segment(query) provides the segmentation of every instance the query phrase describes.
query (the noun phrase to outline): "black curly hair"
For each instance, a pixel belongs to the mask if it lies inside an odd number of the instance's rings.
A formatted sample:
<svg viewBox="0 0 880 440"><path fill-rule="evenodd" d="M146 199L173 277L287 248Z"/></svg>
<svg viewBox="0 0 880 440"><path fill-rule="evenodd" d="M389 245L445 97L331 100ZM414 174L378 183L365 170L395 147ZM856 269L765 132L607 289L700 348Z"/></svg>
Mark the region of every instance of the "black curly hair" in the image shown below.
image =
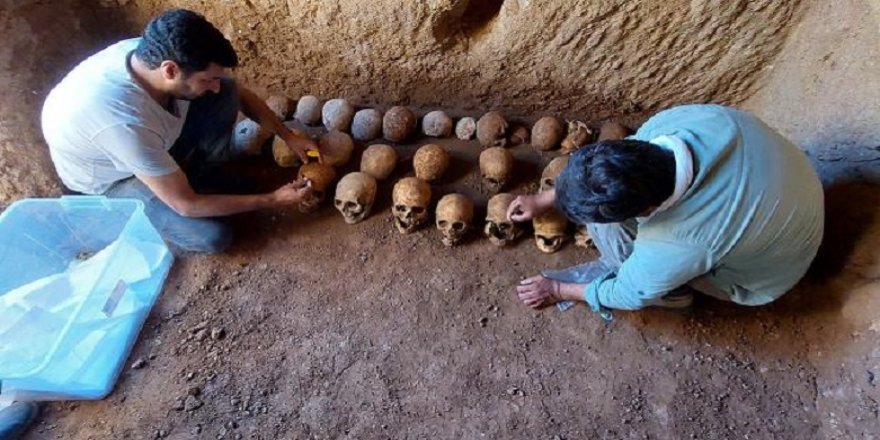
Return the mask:
<svg viewBox="0 0 880 440"><path fill-rule="evenodd" d="M219 30L198 13L184 9L174 9L162 13L147 24L139 44L135 51L136 57L152 69L157 68L165 60L175 61L186 75L207 69L211 62L229 68L238 66L238 58L231 44Z"/></svg>
<svg viewBox="0 0 880 440"><path fill-rule="evenodd" d="M675 161L673 153L651 143L635 140L600 141L586 146L572 154L566 167L558 177L555 184L557 208L573 221L583 224L590 223L614 223L634 218L651 208L657 207L672 194L675 183Z"/></svg>

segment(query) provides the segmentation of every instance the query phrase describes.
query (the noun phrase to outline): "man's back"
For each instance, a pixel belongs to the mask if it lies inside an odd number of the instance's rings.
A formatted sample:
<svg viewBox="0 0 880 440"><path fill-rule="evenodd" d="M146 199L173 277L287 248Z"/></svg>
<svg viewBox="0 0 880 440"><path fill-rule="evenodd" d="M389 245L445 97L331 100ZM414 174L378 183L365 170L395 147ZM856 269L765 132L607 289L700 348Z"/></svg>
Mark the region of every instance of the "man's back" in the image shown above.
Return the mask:
<svg viewBox="0 0 880 440"><path fill-rule="evenodd" d="M176 100L177 114L170 113L160 106L134 79L128 69L127 57L137 46L139 38L118 42L87 59L74 68L50 93L43 107L42 120L43 133L49 145L52 158L60 177L69 189L89 194L100 194L115 182L139 173L150 175L162 175L176 170L176 164L167 152L181 132L189 102Z"/></svg>
<svg viewBox="0 0 880 440"><path fill-rule="evenodd" d="M662 135L676 136L687 144L694 158L694 180L682 198L668 210L648 218L640 224L637 240L678 242L693 246L705 252L711 282L727 290L734 302L755 305L772 301L789 289L803 276L817 251L824 229L824 208L821 184L805 155L792 144L755 117L737 110L714 105L691 105L674 108L660 113L647 122L634 137L647 141Z"/></svg>

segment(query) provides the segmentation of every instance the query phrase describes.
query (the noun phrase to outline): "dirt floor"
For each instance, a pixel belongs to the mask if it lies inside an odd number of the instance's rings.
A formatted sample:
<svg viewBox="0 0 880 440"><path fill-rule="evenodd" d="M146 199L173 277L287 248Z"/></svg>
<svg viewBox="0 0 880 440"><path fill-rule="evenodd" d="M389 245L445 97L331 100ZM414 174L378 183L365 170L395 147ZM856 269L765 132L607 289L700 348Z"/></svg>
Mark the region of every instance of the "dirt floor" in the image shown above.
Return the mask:
<svg viewBox="0 0 880 440"><path fill-rule="evenodd" d="M235 216L237 243L226 255L180 255L113 393L103 401L53 403L26 439L303 439L307 438L622 439L880 439L880 196L878 159L876 50L878 10L871 2L824 2L813 8L785 56L766 68L774 72L749 107L809 151L827 183L828 224L825 245L811 273L796 289L768 307L745 308L700 297L689 315L659 310L615 313L613 322L605 323L581 305L567 312L528 310L519 304L513 290L518 280L546 268L561 268L596 256L569 243L558 254L544 255L526 238L510 249L498 249L478 237L454 249L442 246L437 231L427 228L405 237L390 222L390 190L394 180L412 172L404 165L424 139L398 147L403 163L389 182L382 183L373 216L350 227L329 204L312 216L287 209ZM456 157L447 179L435 188L435 200L448 191L464 191L484 205L477 175L477 144L443 140ZM520 173L514 192L532 191L546 157L521 146L515 150ZM248 175L262 179L267 188L292 176L264 159L247 163Z"/></svg>
<svg viewBox="0 0 880 440"><path fill-rule="evenodd" d="M317 213L303 216L293 208L236 216L237 245L227 254L216 256L186 255L179 258L113 395L102 401L53 404L28 439L252 438L267 439L322 438L703 438L816 438L835 431L847 438L873 438L880 430L880 360L877 292L880 267L872 253L880 245L879 194L873 187L854 184L829 192L829 206L842 214L830 220L832 246L824 250L820 268L792 292L770 307L751 309L700 298L690 315L658 310L616 314L607 324L581 305L569 311L530 311L519 304L513 290L518 280L545 268L559 268L596 257L594 253L569 244L557 254L544 255L527 239L502 250L477 237L456 248L443 247L438 231L428 227L410 235L399 235L390 222L390 189L394 180L412 172L402 165L390 180L381 184L375 213L359 225L347 225L330 204ZM466 192L484 206L476 161L480 149L475 141L442 140L454 156L452 172L435 189L434 199L450 191ZM523 146L514 149L520 175L515 192L534 191L541 166L551 159ZM290 177L265 158L249 163L246 169L267 183ZM427 138L398 148L404 163ZM862 307L846 307L850 296L863 296Z"/></svg>

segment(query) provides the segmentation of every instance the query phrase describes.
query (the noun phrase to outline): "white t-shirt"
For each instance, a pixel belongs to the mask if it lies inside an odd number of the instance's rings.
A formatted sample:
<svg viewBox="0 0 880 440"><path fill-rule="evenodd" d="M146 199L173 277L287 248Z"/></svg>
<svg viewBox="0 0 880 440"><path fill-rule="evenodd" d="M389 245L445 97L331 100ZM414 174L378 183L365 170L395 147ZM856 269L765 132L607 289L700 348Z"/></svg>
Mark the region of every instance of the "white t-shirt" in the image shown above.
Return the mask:
<svg viewBox="0 0 880 440"><path fill-rule="evenodd" d="M137 47L139 39L129 39L114 44L81 62L49 93L42 110L42 130L49 147L51 157L62 182L70 189L87 194L102 194L115 182L135 175L158 176L169 174L177 170L178 166L168 151L180 134L189 106L189 101L175 100L176 114L170 113L152 98L131 75L127 60L130 53Z"/></svg>

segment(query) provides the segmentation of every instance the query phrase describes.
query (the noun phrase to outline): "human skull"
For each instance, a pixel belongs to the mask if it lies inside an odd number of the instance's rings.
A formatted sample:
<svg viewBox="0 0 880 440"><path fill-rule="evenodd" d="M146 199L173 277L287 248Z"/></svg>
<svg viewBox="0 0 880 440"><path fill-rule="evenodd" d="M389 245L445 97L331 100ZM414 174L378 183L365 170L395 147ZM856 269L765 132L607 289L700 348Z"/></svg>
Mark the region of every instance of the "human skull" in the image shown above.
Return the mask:
<svg viewBox="0 0 880 440"><path fill-rule="evenodd" d="M393 171L398 161L398 156L395 150L391 146L383 144L375 144L370 146L363 152L361 160L360 171L378 180L384 180L388 178Z"/></svg>
<svg viewBox="0 0 880 440"><path fill-rule="evenodd" d="M482 152L479 157L479 165L483 182L488 191L493 194L498 192L506 185L513 175L514 163L514 158L510 151L501 147L490 147Z"/></svg>
<svg viewBox="0 0 880 440"><path fill-rule="evenodd" d="M383 134L384 138L392 142L403 142L411 135L417 124L417 119L414 113L406 107L400 106L395 106L388 110L383 117Z"/></svg>
<svg viewBox="0 0 880 440"><path fill-rule="evenodd" d="M620 140L625 138L629 133L629 129L620 123L609 121L602 124L597 141L614 140Z"/></svg>
<svg viewBox="0 0 880 440"><path fill-rule="evenodd" d="M266 100L266 104L269 109L278 116L279 120L285 121L291 112L292 105L292 101L285 96L279 95L271 95Z"/></svg>
<svg viewBox="0 0 880 440"><path fill-rule="evenodd" d="M508 193L500 193L489 199L487 210L487 215L484 230L484 234L492 244L500 247L511 243L517 239L522 233L522 229L517 223L513 222L507 218L507 210L516 197L515 195Z"/></svg>
<svg viewBox="0 0 880 440"><path fill-rule="evenodd" d="M576 246L588 249L594 247L594 243L592 238L589 233L585 225L578 225L575 232L574 237L574 241Z"/></svg>
<svg viewBox="0 0 880 440"><path fill-rule="evenodd" d="M465 237L472 227L474 208L473 202L465 196L460 194L449 194L440 199L437 206L435 215L436 219L436 226L443 236L442 243L447 246L452 246L457 244Z"/></svg>
<svg viewBox="0 0 880 440"><path fill-rule="evenodd" d="M413 165L416 177L429 182L439 179L447 169L449 165L449 155L443 147L435 144L428 144L419 148L416 152L413 158Z"/></svg>
<svg viewBox="0 0 880 440"><path fill-rule="evenodd" d="M294 118L303 124L312 126L321 121L321 112L322 112L320 100L316 97L311 95L307 95L301 97L297 103Z"/></svg>
<svg viewBox="0 0 880 440"><path fill-rule="evenodd" d="M395 226L401 234L407 234L412 232L427 221L429 217L428 209L431 197L431 188L429 184L422 180L414 177L408 177L402 179L395 184L393 188L392 195L393 204L392 211Z"/></svg>
<svg viewBox="0 0 880 440"><path fill-rule="evenodd" d="M544 213L533 218L533 225L535 233L536 246L544 253L553 253L560 249L566 238L566 232L568 221L566 217L555 209L550 209Z"/></svg>
<svg viewBox="0 0 880 440"><path fill-rule="evenodd" d="M344 166L350 159L354 148L354 144L350 136L346 133L337 130L333 130L325 134L319 138L319 147L324 163L336 167Z"/></svg>
<svg viewBox="0 0 880 440"><path fill-rule="evenodd" d="M445 112L438 110L427 113L423 118L422 123L422 131L426 136L435 137L446 137L450 136L453 128L453 121Z"/></svg>
<svg viewBox="0 0 880 440"><path fill-rule="evenodd" d="M383 116L381 112L375 109L364 109L355 113L353 119L351 127L351 132L354 139L361 141L369 141L375 139L380 136L382 129L382 120Z"/></svg>
<svg viewBox="0 0 880 440"><path fill-rule="evenodd" d="M456 124L455 128L455 132L457 137L462 140L468 140L472 139L476 131L476 122L474 118L470 117L464 117L459 120Z"/></svg>
<svg viewBox="0 0 880 440"><path fill-rule="evenodd" d="M569 156L560 156L553 159L545 168L542 173L540 181L540 191L542 192L555 188L555 181L567 165L569 160Z"/></svg>
<svg viewBox="0 0 880 440"><path fill-rule="evenodd" d="M353 106L346 99L337 98L327 101L324 105L322 111L322 122L328 131L338 130L339 131L348 131L355 111Z"/></svg>
<svg viewBox="0 0 880 440"><path fill-rule="evenodd" d="M360 222L368 216L374 202L377 190L377 184L374 178L362 172L353 172L344 176L339 182L336 187L334 202L336 208L343 216L347 224L354 224Z"/></svg>
<svg viewBox="0 0 880 440"><path fill-rule="evenodd" d="M310 195L299 203L299 211L307 213L316 211L325 198L336 178L336 173L334 168L328 164L316 162L311 162L301 166L298 172L298 179L306 179L310 181L312 191Z"/></svg>
<svg viewBox="0 0 880 440"><path fill-rule="evenodd" d="M568 134L561 144L561 154L569 154L586 145L592 138L593 134L586 124L580 121L568 121Z"/></svg>
<svg viewBox="0 0 880 440"><path fill-rule="evenodd" d="M283 139L276 136L273 141L272 148L273 158L278 165L282 167L292 167L301 163L299 158ZM291 133L298 137L306 138L307 136L304 132L294 129L290 129Z"/></svg>
<svg viewBox="0 0 880 440"><path fill-rule="evenodd" d="M522 125L518 125L513 126L509 138L510 144L513 146L524 144L529 142L530 138L530 133L528 128Z"/></svg>
<svg viewBox="0 0 880 440"><path fill-rule="evenodd" d="M251 119L244 119L235 125L232 138L232 147L234 151L239 152L245 155L259 155L264 144L273 136L272 132Z"/></svg>
<svg viewBox="0 0 880 440"><path fill-rule="evenodd" d="M507 133L509 126L501 113L497 111L490 111L482 116L478 121L476 126L477 138L481 145L485 147L504 147L507 142Z"/></svg>
<svg viewBox="0 0 880 440"><path fill-rule="evenodd" d="M551 150L558 146L564 135L564 128L562 124L557 118L550 116L546 116L539 119L534 125L532 131L532 146L538 150L545 151Z"/></svg>

